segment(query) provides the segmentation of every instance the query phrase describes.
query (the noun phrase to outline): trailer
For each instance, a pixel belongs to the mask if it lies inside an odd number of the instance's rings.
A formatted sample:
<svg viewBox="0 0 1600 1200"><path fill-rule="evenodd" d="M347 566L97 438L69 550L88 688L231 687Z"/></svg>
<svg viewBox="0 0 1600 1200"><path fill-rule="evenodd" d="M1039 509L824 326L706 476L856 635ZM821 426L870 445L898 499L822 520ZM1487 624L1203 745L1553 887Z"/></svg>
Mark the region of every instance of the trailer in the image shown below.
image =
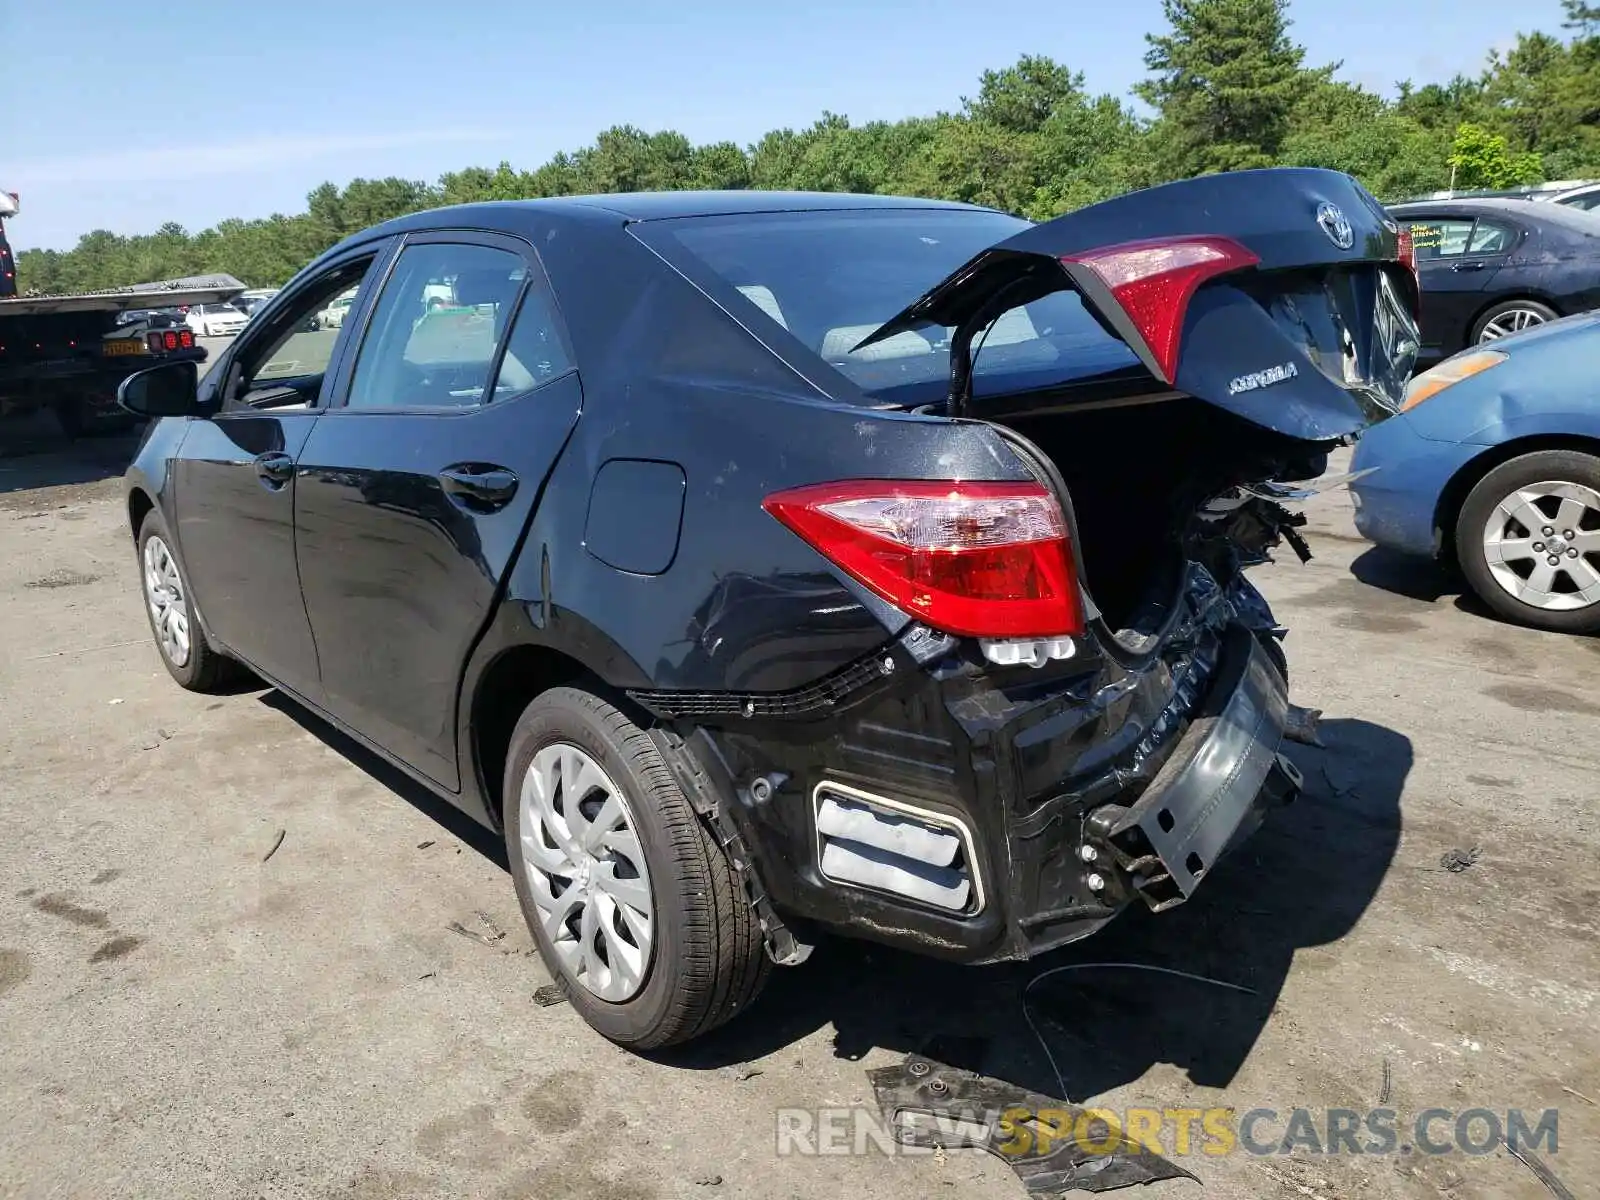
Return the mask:
<svg viewBox="0 0 1600 1200"><path fill-rule="evenodd" d="M167 360L204 362L209 354L186 325L156 318L153 314L200 304L225 302L241 294L247 286L232 276L221 274L176 279L70 295L20 294L16 283L14 257L5 236L4 217L15 216L21 207L15 194L0 192L0 448L4 445L8 421L49 409L70 438L128 430L138 420L116 405L116 389L129 374ZM119 320L125 313L142 314L133 321Z"/></svg>

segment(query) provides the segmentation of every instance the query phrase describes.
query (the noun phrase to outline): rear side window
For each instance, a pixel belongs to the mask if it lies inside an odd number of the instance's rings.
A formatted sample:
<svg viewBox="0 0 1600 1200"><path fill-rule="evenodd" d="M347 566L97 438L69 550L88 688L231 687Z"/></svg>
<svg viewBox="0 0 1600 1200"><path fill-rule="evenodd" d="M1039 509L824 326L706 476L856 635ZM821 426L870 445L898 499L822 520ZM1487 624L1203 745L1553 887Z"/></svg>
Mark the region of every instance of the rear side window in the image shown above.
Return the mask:
<svg viewBox="0 0 1600 1200"><path fill-rule="evenodd" d="M1508 253L1516 239L1515 231L1509 225L1481 218L1476 223L1467 250L1468 254L1494 255Z"/></svg>
<svg viewBox="0 0 1600 1200"><path fill-rule="evenodd" d="M528 272L521 257L508 251L474 244L422 243L403 249L372 313L350 385L348 406L358 408L456 408L484 403L497 347Z"/></svg>
<svg viewBox="0 0 1600 1200"><path fill-rule="evenodd" d="M690 218L641 227L641 237L664 240L668 257L697 282L711 281L752 330L775 325L870 394L878 397L904 388L917 400L949 378L949 329L929 328L906 332L860 349L865 337L979 252L1029 227L1022 219L982 210L929 209L836 210ZM1006 313L975 340L974 391L981 396L1137 363L1132 351L1101 328L1073 293L1062 292Z"/></svg>

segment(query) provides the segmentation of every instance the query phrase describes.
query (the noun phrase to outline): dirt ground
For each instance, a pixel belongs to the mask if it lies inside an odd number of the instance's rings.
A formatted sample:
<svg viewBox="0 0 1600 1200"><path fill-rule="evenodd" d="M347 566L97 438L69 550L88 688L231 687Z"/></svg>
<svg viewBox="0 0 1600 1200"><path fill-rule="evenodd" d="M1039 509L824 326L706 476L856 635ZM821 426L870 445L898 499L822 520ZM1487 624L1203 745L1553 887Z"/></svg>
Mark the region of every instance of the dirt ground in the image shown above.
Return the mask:
<svg viewBox="0 0 1600 1200"><path fill-rule="evenodd" d="M64 448L45 435L33 454L0 458L0 819L0 1195L8 1197L711 1197L1022 1197L1007 1165L979 1154L778 1156L777 1111L872 1104L865 1069L894 1063L935 1035L963 1035L960 1066L1105 1107L1398 1108L1404 1123L1422 1108L1559 1111L1559 1152L1537 1156L1575 1196L1592 1195L1600 1171L1599 890L1600 644L1495 624L1434 571L1377 554L1355 538L1341 495L1317 502L1309 566L1286 560L1259 573L1286 625L1297 701L1323 709L1326 750L1295 747L1308 789L1183 907L1158 917L1135 911L1090 942L1016 969L965 970L851 944L826 943L803 969L781 971L754 1011L704 1046L650 1062L589 1034L568 1006L539 1007L532 994L548 980L521 922L498 843L270 690L191 696L168 680L148 633L117 479L131 446L126 440ZM1484 1155L1176 1155L1205 1185L1174 1180L1129 1196L1538 1198L1549 1194L1532 1169L1497 1147ZM1169 966L1249 990L1111 967L1061 973L1022 996L1023 984L1048 966L1127 962ZM1440 856L1477 847L1475 863L1451 873ZM1029 1027L1048 1039L1061 1083Z"/></svg>

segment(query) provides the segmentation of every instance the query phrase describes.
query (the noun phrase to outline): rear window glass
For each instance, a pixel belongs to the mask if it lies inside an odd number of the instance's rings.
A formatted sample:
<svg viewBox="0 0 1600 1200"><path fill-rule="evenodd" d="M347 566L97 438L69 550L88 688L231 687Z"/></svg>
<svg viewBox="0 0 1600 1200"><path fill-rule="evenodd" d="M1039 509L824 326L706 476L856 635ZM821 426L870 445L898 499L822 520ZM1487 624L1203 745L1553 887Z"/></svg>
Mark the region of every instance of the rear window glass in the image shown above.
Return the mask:
<svg viewBox="0 0 1600 1200"><path fill-rule="evenodd" d="M753 328L774 322L872 396L921 401L920 393L940 394L949 374L951 329L932 327L906 332L858 350L861 340L979 252L1029 227L1023 220L994 212L926 209L844 210L690 218L662 223L665 238L689 255L671 254L692 277L708 275L729 289L740 318ZM1036 387L1138 363L1131 350L1103 330L1072 292L1062 292L1004 314L975 340L974 392L979 395ZM643 237L663 236L662 229L644 229Z"/></svg>

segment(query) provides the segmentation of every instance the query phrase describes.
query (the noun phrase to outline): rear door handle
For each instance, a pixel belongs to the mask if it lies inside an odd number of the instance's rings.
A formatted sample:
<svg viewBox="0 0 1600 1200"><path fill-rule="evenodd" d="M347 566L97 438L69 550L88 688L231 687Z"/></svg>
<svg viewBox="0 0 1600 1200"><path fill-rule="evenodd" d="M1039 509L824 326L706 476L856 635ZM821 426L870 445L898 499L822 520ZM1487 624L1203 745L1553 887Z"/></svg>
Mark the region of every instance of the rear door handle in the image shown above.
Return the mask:
<svg viewBox="0 0 1600 1200"><path fill-rule="evenodd" d="M292 479L294 472L294 459L283 452L268 452L257 456L254 462L259 476L268 486L275 489L283 486Z"/></svg>
<svg viewBox="0 0 1600 1200"><path fill-rule="evenodd" d="M503 507L513 498L518 486L517 476L507 468L474 464L447 468L438 474L444 491L455 500L470 508L481 511L492 511Z"/></svg>

